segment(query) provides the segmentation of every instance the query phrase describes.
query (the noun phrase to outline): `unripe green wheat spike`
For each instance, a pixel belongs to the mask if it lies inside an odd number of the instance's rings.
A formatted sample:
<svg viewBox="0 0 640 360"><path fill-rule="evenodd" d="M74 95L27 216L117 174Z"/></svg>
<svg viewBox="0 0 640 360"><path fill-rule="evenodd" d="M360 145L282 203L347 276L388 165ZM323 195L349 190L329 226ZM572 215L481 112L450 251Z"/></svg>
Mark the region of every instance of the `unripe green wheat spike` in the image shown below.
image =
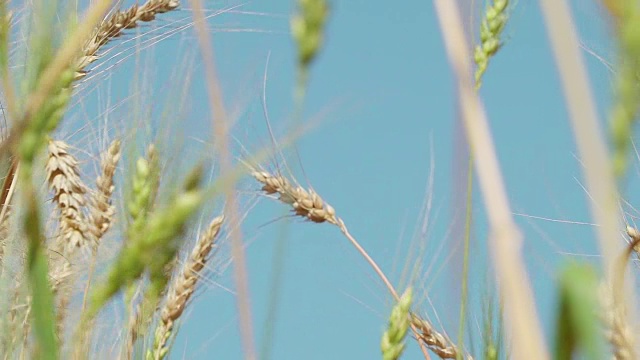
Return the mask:
<svg viewBox="0 0 640 360"><path fill-rule="evenodd" d="M382 336L381 345L382 356L383 360L395 360L399 359L405 348L404 340L410 324L409 311L411 306L412 296L412 289L409 287L401 297L400 300L392 310L389 320L388 328Z"/></svg>
<svg viewBox="0 0 640 360"><path fill-rule="evenodd" d="M329 9L327 2L323 0L298 0L299 12L293 16L291 22L291 30L298 47L298 61L300 66L306 68L315 58L323 43L324 35L324 27L328 15Z"/></svg>
<svg viewBox="0 0 640 360"><path fill-rule="evenodd" d="M329 12L329 7L326 0L298 0L298 12L292 16L290 25L292 34L297 46L298 52L298 77L295 95L300 107L305 95L308 74L308 68L319 52L324 42L324 31L326 22Z"/></svg>
<svg viewBox="0 0 640 360"><path fill-rule="evenodd" d="M142 230L133 237L128 239L127 244L116 260L104 284L95 290L91 297L92 303L87 313L85 321L89 320L97 314L107 301L121 289L129 285L141 276L145 270L149 272L151 283L144 298L150 303L160 295L168 280L167 275L164 271L165 266L174 258L179 248L178 238L183 231L187 222L199 208L204 198L203 190L199 186L202 168L198 167L186 180L183 190L175 196L165 208L149 216Z"/></svg>
<svg viewBox="0 0 640 360"><path fill-rule="evenodd" d="M481 80L488 66L489 61L498 51L502 45L501 36L508 19L507 9L509 2L508 0L493 0L491 5L487 7L481 24L480 37L481 42L476 47L474 53L474 59L477 66L475 74L476 88L481 87Z"/></svg>
<svg viewBox="0 0 640 360"><path fill-rule="evenodd" d="M129 237L135 236L144 226L149 213L151 212L152 206L155 200L156 188L159 182L159 173L158 156L157 151L153 145L149 146L146 159L141 157L136 162L134 175L132 181L131 189L127 203L127 209L131 218L129 230Z"/></svg>

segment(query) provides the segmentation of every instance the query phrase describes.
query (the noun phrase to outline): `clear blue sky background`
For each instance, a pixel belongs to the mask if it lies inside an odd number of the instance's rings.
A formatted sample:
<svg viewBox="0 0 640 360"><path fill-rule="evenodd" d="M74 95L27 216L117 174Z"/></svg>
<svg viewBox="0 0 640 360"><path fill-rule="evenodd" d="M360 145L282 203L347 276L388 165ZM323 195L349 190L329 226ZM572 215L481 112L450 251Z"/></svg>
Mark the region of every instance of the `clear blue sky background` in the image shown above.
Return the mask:
<svg viewBox="0 0 640 360"><path fill-rule="evenodd" d="M307 119L321 114L320 124L297 141L304 175L296 159L289 157L301 184L307 180L337 211L352 231L397 285L407 285L401 270L408 260L422 262L421 280L416 282L418 309L429 316L438 328L457 340L459 296L460 245L452 220L456 176L465 165L455 153L459 142L453 81L431 1L349 1L333 1L324 50L312 70L305 112ZM242 232L251 244L247 249L254 327L259 350L263 345L277 243L284 226L287 231L286 252L270 359L379 359L379 342L392 304L382 285L336 228L308 223L295 218L278 219L287 209L264 198L247 216ZM505 46L490 65L481 92L488 114L514 212L549 218L590 222L580 170L558 79L537 0L520 0L515 4L506 33ZM237 119L234 136L253 153L270 142L260 104L265 65L269 57L266 92L270 119L278 137L290 131L294 77L294 48L288 32L288 17L293 11L293 0L247 2L226 14L210 18L219 72L228 107L245 109ZM207 359L238 359L242 358L234 299L231 267L212 273L206 291L200 291L183 320L172 358ZM568 254L596 255L592 227L544 221L515 216L525 235L524 255L531 274L539 310L547 330L552 328L554 310L554 271ZM470 292L472 310L469 319L476 346L480 345L478 326L482 323L480 299L486 292L487 258L485 248L486 232L481 199L476 195ZM613 62L605 25L595 1L571 1L585 47ZM195 79L189 91L189 114L181 121L187 135L207 139L210 127L202 63L197 57L192 69ZM193 29L187 29L155 46L155 72L162 73L185 63L185 54L175 49L197 46ZM612 76L600 61L584 52L602 119L606 113ZM126 63L115 69L111 92L114 102L126 97L131 69ZM421 211L426 195L432 196L433 206L425 235L415 233L425 223ZM241 183L244 204L249 205L260 187L249 181ZM160 24L170 25L173 20L188 19L190 11L161 15ZM207 10L220 9L240 3L206 1ZM416 342L408 341L407 359L419 358ZM430 169L434 165L434 186L429 195L426 191ZM482 1L476 1L472 13L477 24ZM423 244L423 255L408 250L411 244ZM468 8L472 2L460 1Z"/></svg>

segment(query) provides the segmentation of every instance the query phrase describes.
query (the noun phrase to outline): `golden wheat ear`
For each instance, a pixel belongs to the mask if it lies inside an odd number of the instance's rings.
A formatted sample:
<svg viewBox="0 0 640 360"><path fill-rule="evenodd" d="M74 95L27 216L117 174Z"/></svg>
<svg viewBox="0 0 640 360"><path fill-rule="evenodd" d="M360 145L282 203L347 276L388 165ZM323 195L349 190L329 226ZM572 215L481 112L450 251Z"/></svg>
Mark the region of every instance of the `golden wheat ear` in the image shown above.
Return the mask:
<svg viewBox="0 0 640 360"><path fill-rule="evenodd" d="M115 214L115 208L112 204L112 196L115 188L114 183L114 177L118 163L121 157L121 144L120 140L114 140L106 151L101 156L101 172L96 181L96 190L91 199L90 217L91 229L96 240L99 241L111 227Z"/></svg>
<svg viewBox="0 0 640 360"><path fill-rule="evenodd" d="M195 291L198 280L214 245L224 220L224 216L220 216L213 219L206 230L198 240L187 261L178 275L174 277L164 304L160 311L160 322L155 333L153 348L153 354L150 350L147 357L151 354L153 359L158 360L163 359L169 350L167 343L172 334L174 324L184 312L189 300Z"/></svg>
<svg viewBox="0 0 640 360"><path fill-rule="evenodd" d="M462 359L469 360L474 360L471 356L463 354L453 343L450 339L437 331L435 329L430 322L413 313L409 316L411 317L411 322L419 331L417 339L419 342L423 343L433 352L443 359L457 359L460 355Z"/></svg>
<svg viewBox="0 0 640 360"><path fill-rule="evenodd" d="M328 223L338 227L345 237L368 263L382 281L396 301L400 301L400 297L393 285L376 262L349 231L347 226L343 220L337 216L334 208L325 201L312 189L306 190L299 186L295 186L284 176L271 174L267 171L259 170L247 164L253 177L264 186L260 189L267 195L278 195L277 200L290 206L295 214L316 223ZM410 326L416 338L420 338L420 332L416 324L411 323ZM428 353L424 343L419 342L423 355L428 359Z"/></svg>
<svg viewBox="0 0 640 360"><path fill-rule="evenodd" d="M80 178L77 159L68 152L69 145L62 141L50 140L48 146L48 159L46 165L47 181L53 194L53 201L56 205L59 213L59 229L58 238L56 242L59 248L64 249L64 253L73 253L76 249L85 248L93 244L93 238L83 211L86 205L86 198L87 188Z"/></svg>
<svg viewBox="0 0 640 360"><path fill-rule="evenodd" d="M89 71L85 69L91 64L101 58L99 51L112 40L121 36L124 30L136 28L140 22L149 22L154 20L157 14L165 13L177 9L180 5L179 0L149 0L142 5L134 5L126 10L118 10L111 13L94 31L90 39L85 45L82 50L82 55L76 63L75 81L79 80L85 77Z"/></svg>

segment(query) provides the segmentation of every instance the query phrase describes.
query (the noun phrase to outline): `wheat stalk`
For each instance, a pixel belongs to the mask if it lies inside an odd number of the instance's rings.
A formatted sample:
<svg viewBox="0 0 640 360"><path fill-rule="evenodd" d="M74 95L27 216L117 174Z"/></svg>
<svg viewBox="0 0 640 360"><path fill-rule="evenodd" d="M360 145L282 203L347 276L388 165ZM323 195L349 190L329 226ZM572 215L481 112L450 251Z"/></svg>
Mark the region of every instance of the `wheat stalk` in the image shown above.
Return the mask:
<svg viewBox="0 0 640 360"><path fill-rule="evenodd" d="M471 59L457 3L445 0L435 0L435 6L450 62L456 72L460 109L469 144L472 149L479 181L492 234L490 238L489 247L496 270L496 276L499 280L501 295L505 302L507 326L513 334L512 338L514 357L544 359L549 358L539 319L538 320L534 297L526 268L523 264L521 247L523 242L522 235L514 222L495 149L484 108L472 84Z"/></svg>
<svg viewBox="0 0 640 360"><path fill-rule="evenodd" d="M153 349L153 354L148 353L147 358L151 358L157 360L163 359L169 350L166 346L167 341L171 335L175 321L181 316L190 298L195 291L198 279L201 271L204 267L222 225L224 218L222 215L212 220L207 229L198 240L187 262L180 273L174 278L165 302L160 313L160 323L156 331Z"/></svg>

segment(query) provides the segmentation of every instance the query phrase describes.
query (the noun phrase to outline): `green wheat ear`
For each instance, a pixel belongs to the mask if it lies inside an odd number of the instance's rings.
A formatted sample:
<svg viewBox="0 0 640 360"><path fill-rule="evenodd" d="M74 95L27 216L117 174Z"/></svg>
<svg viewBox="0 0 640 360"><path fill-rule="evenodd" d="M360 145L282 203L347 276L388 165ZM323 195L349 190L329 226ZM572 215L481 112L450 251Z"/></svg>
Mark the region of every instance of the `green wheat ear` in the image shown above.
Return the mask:
<svg viewBox="0 0 640 360"><path fill-rule="evenodd" d="M299 106L304 99L309 67L318 54L324 42L324 30L329 11L328 3L324 0L298 0L298 12L292 16L290 25L293 38L297 46L298 75L297 84L295 91L295 96Z"/></svg>
<svg viewBox="0 0 640 360"><path fill-rule="evenodd" d="M501 35L508 20L508 16L507 9L509 2L508 0L493 0L492 4L486 8L484 16L481 23L480 35L481 41L476 47L474 51L474 60L477 66L475 74L476 88L481 87L481 79L487 69L489 61L498 51L502 47Z"/></svg>
<svg viewBox="0 0 640 360"><path fill-rule="evenodd" d="M326 1L322 0L298 0L299 12L291 18L291 30L298 47L298 62L300 66L304 68L308 67L317 55L323 43L324 35L323 37L325 23L329 12L329 7Z"/></svg>
<svg viewBox="0 0 640 360"><path fill-rule="evenodd" d="M383 357L383 360L395 360L399 359L405 348L404 340L410 324L409 313L412 300L412 289L408 288L401 297L400 300L392 310L387 329L382 337L381 344L381 349Z"/></svg>
<svg viewBox="0 0 640 360"><path fill-rule="evenodd" d="M126 287L141 276L147 270L151 281L145 297L149 303L154 303L164 288L168 280L164 271L165 267L175 256L179 248L178 238L183 232L188 221L199 208L205 197L204 191L199 186L202 175L202 167L197 167L187 178L182 190L174 196L169 205L162 209L149 215L141 231L129 238L125 247L121 252L109 272L105 283L95 289L91 297L92 303L86 315L85 323L98 314L100 310L117 292Z"/></svg>

